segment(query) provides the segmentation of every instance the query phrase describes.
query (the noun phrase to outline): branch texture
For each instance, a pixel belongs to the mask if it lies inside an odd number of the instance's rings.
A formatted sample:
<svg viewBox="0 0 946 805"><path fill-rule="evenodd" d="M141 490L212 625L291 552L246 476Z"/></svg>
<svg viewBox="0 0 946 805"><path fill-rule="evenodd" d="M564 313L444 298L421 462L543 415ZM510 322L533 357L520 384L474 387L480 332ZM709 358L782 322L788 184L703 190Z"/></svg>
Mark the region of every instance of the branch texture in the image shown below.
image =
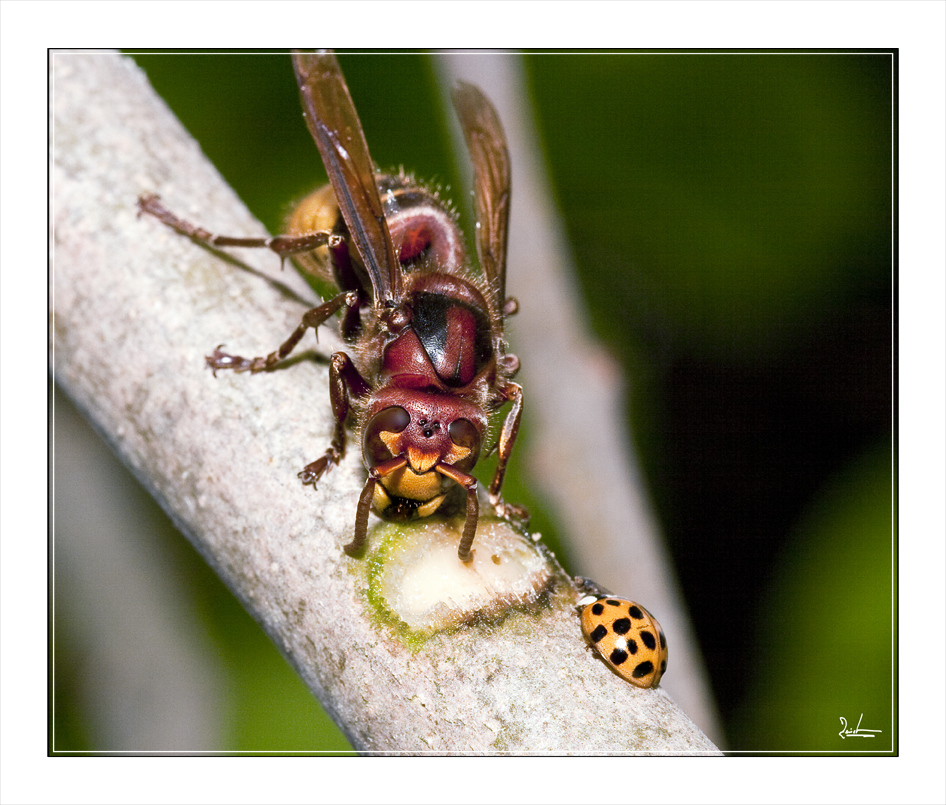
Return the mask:
<svg viewBox="0 0 946 805"><path fill-rule="evenodd" d="M336 344L328 330L320 331L319 359L303 360L256 378L207 372L203 357L223 339L235 351L268 351L292 331L313 295L291 271L280 273L273 255L247 253L245 266L205 250L148 219L136 219L135 200L140 193L159 192L171 209L220 233L264 234L153 91L134 63L113 53L54 54L54 252L50 322L52 368L56 379L268 633L360 752L488 754L714 753L718 751L662 690L636 690L608 670L583 644L573 603L580 597L553 562L549 569L557 584L542 609L439 633L412 648L373 616L365 593L368 562L348 558L340 548L348 541L363 477L357 449L313 491L300 485L295 473L329 442L332 432L325 357Z"/></svg>

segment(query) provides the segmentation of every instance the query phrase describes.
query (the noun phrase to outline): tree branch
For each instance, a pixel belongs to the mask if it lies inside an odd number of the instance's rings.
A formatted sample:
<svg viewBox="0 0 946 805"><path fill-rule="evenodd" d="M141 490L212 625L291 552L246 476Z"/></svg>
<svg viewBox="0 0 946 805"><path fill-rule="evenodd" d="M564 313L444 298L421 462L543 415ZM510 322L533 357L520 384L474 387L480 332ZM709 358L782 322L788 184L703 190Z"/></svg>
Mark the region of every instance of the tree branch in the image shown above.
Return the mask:
<svg viewBox="0 0 946 805"><path fill-rule="evenodd" d="M433 627L411 640L384 618L370 592L375 564L344 555L364 475L356 448L314 491L301 486L295 475L332 437L325 356L338 341L321 331L320 360L299 360L261 377L210 375L203 356L224 339L234 351L269 351L295 327L311 296L292 271L277 275L272 255L248 253L253 272L134 214L138 194L159 191L171 208L221 233L264 234L130 61L114 54L54 54L54 231L55 233L51 316L52 368L59 383L264 628L359 751L389 753L715 753L715 749L662 690L636 690L608 670L583 644L573 604L580 595L558 567L537 553L547 593L531 603L458 627Z"/></svg>
<svg viewBox="0 0 946 805"><path fill-rule="evenodd" d="M530 473L568 540L575 571L644 603L658 614L674 645L673 674L662 683L694 721L715 741L721 734L707 676L670 557L645 489L635 447L626 428L626 401L620 368L595 340L589 330L571 262L571 249L541 157L542 143L525 99L530 95L522 58L514 53L448 52L436 57L447 88L459 77L480 85L496 106L508 139L513 169L509 244L510 292L524 302L512 325L514 350L522 361L521 383L526 391L531 436L523 446ZM455 130L455 141L462 144L462 134Z"/></svg>

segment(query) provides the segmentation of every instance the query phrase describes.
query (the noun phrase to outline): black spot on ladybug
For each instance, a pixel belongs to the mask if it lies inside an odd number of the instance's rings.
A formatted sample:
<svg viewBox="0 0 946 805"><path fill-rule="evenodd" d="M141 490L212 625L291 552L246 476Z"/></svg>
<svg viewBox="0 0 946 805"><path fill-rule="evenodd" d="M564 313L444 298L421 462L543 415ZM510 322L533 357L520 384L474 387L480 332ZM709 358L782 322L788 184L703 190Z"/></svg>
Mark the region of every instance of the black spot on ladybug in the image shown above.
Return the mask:
<svg viewBox="0 0 946 805"><path fill-rule="evenodd" d="M611 606L620 606L622 602L612 599L608 599L607 598L606 603Z"/></svg>
<svg viewBox="0 0 946 805"><path fill-rule="evenodd" d="M624 635L630 630L631 626L630 620L626 618L622 618L612 622L612 628L615 633L620 635Z"/></svg>
<svg viewBox="0 0 946 805"><path fill-rule="evenodd" d="M593 614L600 616L604 611L604 607L601 602L597 602L592 605L591 610Z"/></svg>
<svg viewBox="0 0 946 805"><path fill-rule="evenodd" d="M654 669L652 662L648 661L643 661L634 668L632 675L635 678L642 678L652 673Z"/></svg>
<svg viewBox="0 0 946 805"><path fill-rule="evenodd" d="M663 674L666 670L667 665L667 661L663 660L661 663L661 674Z"/></svg>
<svg viewBox="0 0 946 805"><path fill-rule="evenodd" d="M616 666L623 664L628 659L628 655L625 651L615 648L609 656L610 662Z"/></svg>
<svg viewBox="0 0 946 805"><path fill-rule="evenodd" d="M631 605L628 610L631 617L637 620L643 619L644 615L642 611L639 607L635 605Z"/></svg>
<svg viewBox="0 0 946 805"><path fill-rule="evenodd" d="M636 641L632 639L627 639L627 646L628 652L632 655L637 654L638 648Z"/></svg>
<svg viewBox="0 0 946 805"><path fill-rule="evenodd" d="M598 642L602 639L607 635L607 629L602 625L598 625L590 634L591 639L595 642Z"/></svg>
<svg viewBox="0 0 946 805"><path fill-rule="evenodd" d="M662 649L666 649L667 645L666 639L664 633L661 631L659 634L659 640L661 648Z"/></svg>
<svg viewBox="0 0 946 805"><path fill-rule="evenodd" d="M641 640L647 648L652 650L655 649L657 644L654 636L651 632L647 631L640 631L640 638Z"/></svg>

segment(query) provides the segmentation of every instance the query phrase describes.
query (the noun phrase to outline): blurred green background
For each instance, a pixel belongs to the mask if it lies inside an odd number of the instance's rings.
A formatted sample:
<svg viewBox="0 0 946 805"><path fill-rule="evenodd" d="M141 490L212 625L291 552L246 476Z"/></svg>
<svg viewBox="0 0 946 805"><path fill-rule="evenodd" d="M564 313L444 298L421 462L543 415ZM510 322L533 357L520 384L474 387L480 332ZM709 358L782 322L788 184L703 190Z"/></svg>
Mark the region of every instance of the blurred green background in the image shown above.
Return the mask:
<svg viewBox="0 0 946 805"><path fill-rule="evenodd" d="M592 328L623 366L629 382L629 422L704 654L727 737L724 749L735 751L889 751L895 747L895 652L892 421L895 275L892 267L894 63L891 53L526 54L524 60L545 160L567 230ZM135 58L214 164L271 232L278 231L291 203L325 180L319 156L302 121L290 59L280 54L146 54ZM191 550L171 547L200 586L195 600L232 678L225 748L248 751L345 749L349 746L258 628ZM421 54L342 54L340 58L375 160L383 169L403 164L423 178L461 186L431 59ZM96 747L70 696L70 662L55 663L59 748ZM527 501L567 567L568 552L534 500L512 488L508 499ZM840 716L853 726L862 712L866 728L883 730L875 740L840 739Z"/></svg>

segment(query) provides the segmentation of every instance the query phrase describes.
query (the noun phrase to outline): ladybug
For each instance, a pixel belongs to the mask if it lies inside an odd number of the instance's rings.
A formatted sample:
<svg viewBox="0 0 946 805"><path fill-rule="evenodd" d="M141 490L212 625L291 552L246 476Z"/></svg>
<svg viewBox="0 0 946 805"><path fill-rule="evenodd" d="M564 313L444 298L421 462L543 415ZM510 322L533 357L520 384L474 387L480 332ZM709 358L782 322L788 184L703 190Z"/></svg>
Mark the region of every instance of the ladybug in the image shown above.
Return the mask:
<svg viewBox="0 0 946 805"><path fill-rule="evenodd" d="M583 633L591 645L614 671L633 685L643 688L657 687L667 667L668 653L667 642L663 631L656 619L641 605L633 601L609 596L595 598L581 609L581 624Z"/></svg>

